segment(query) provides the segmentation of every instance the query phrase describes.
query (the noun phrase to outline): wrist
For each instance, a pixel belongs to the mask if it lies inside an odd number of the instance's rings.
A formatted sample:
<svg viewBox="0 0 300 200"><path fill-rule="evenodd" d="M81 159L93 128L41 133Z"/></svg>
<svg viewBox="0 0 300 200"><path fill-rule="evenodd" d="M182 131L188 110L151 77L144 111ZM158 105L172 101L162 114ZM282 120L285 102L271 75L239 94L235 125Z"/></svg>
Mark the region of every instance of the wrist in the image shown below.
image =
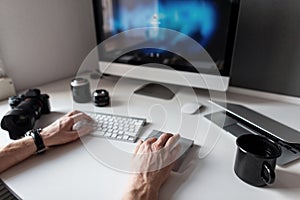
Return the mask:
<svg viewBox="0 0 300 200"><path fill-rule="evenodd" d="M40 134L43 140L45 147L47 148L53 145L53 141L52 143L51 138L49 132L50 131L45 130L47 129L42 129L42 132L41 130Z"/></svg>
<svg viewBox="0 0 300 200"><path fill-rule="evenodd" d="M159 189L155 184L152 184L148 183L142 179L136 178L136 176L129 186L128 191L127 189L127 194L125 199L128 200L134 199L141 200L154 200L158 199Z"/></svg>
<svg viewBox="0 0 300 200"><path fill-rule="evenodd" d="M28 136L31 136L33 140L36 147L36 153L39 154L44 153L46 149L46 147L45 147L43 139L40 133L43 130L41 129L33 129L29 131L25 134Z"/></svg>
<svg viewBox="0 0 300 200"><path fill-rule="evenodd" d="M138 187L130 188L126 193L125 198L122 199L124 200L157 200L158 198L158 191L151 188L151 187L140 186Z"/></svg>

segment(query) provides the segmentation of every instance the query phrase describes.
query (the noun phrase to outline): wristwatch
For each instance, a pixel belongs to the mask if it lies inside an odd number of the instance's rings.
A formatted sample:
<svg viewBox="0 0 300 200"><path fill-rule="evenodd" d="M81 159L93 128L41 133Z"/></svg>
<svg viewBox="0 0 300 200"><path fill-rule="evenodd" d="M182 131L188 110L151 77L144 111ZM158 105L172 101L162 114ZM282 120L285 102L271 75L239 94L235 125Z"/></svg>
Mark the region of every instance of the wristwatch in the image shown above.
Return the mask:
<svg viewBox="0 0 300 200"><path fill-rule="evenodd" d="M31 136L33 139L37 149L36 152L37 154L41 154L45 152L46 151L46 147L45 146L42 138L40 134L40 132L43 130L40 128L36 129L33 129L28 131L25 135L27 136Z"/></svg>

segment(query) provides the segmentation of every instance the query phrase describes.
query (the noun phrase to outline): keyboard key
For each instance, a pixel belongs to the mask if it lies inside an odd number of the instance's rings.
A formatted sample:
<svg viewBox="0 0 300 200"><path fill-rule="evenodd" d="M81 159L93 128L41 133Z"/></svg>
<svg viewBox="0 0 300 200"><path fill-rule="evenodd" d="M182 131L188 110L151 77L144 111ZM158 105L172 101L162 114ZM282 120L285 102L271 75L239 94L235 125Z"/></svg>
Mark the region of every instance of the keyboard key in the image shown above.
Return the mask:
<svg viewBox="0 0 300 200"><path fill-rule="evenodd" d="M96 123L94 123L95 129L96 130L92 135L94 136L103 137L120 140L130 142L135 142L142 128L146 122L146 119L140 118L136 118L125 116L114 115L101 113L86 113L93 118Z"/></svg>

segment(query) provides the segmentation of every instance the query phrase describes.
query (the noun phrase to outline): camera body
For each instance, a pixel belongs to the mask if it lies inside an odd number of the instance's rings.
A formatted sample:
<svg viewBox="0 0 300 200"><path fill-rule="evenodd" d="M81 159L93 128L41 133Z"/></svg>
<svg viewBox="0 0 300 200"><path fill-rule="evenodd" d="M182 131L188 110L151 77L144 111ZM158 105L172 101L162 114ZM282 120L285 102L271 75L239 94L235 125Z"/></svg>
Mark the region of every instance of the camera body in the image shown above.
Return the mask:
<svg viewBox="0 0 300 200"><path fill-rule="evenodd" d="M33 129L36 120L40 118L42 114L46 114L50 113L49 95L45 94L41 94L40 89L30 89L23 94L15 96L10 97L8 101L9 104L12 109L4 116L1 122L1 128L8 131L11 139L15 140L20 138L24 136L27 131Z"/></svg>

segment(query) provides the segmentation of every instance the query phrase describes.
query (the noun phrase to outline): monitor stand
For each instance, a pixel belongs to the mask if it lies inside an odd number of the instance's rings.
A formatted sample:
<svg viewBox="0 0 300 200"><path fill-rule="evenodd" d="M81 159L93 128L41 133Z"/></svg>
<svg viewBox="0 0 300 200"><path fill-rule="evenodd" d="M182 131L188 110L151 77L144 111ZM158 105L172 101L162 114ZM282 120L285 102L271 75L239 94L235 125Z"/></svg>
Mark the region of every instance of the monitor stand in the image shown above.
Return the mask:
<svg viewBox="0 0 300 200"><path fill-rule="evenodd" d="M150 83L145 85L144 85L138 89L133 92L136 94L138 94L152 97L159 98L167 100L171 100L175 95L175 93L169 89L169 88L158 83Z"/></svg>

